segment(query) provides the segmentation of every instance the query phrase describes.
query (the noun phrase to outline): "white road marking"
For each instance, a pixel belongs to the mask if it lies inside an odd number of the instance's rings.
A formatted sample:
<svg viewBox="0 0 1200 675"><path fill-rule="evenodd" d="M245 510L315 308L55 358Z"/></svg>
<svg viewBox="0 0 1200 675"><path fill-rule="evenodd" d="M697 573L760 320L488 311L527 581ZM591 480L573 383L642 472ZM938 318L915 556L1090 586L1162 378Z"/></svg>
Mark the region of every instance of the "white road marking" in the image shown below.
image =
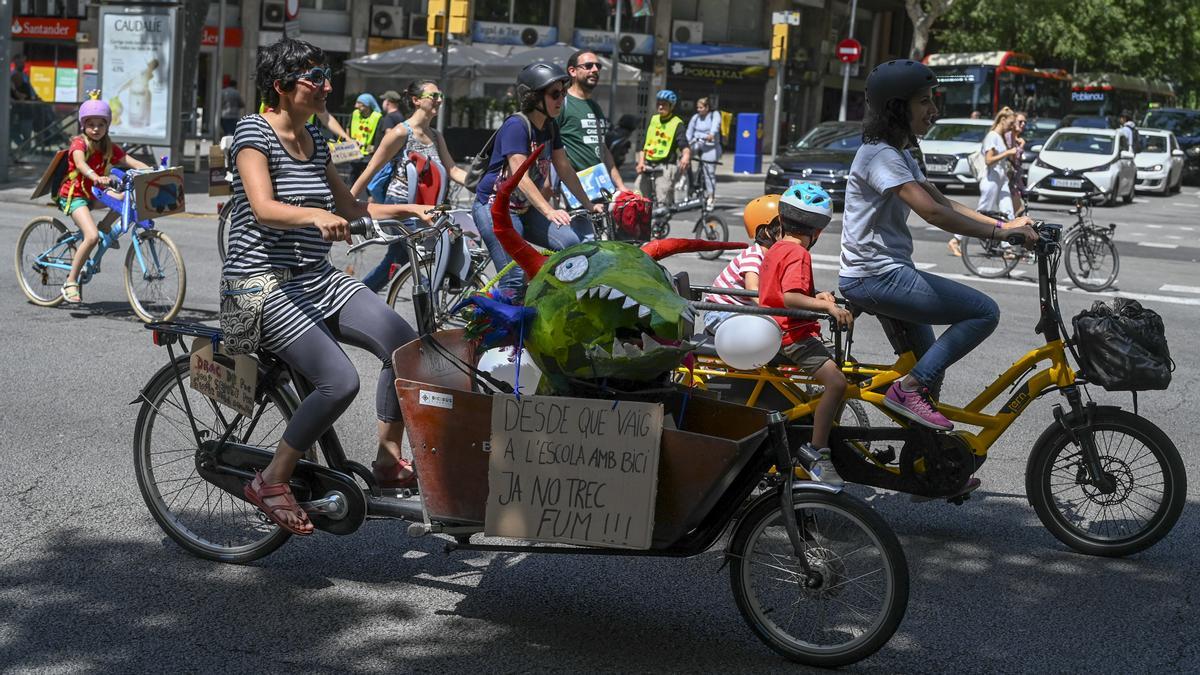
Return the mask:
<svg viewBox="0 0 1200 675"><path fill-rule="evenodd" d="M1162 225L1152 224L1151 224L1144 225L1148 228L1155 229L1162 229L1165 227Z"/></svg>
<svg viewBox="0 0 1200 675"><path fill-rule="evenodd" d="M1180 240L1184 238L1182 236L1174 235L1167 235L1166 239L1176 240Z"/></svg>
<svg viewBox="0 0 1200 675"><path fill-rule="evenodd" d="M1182 206L1191 207L1195 205L1189 202L1170 202L1170 205L1175 206Z"/></svg>
<svg viewBox="0 0 1200 675"><path fill-rule="evenodd" d="M1060 285L1058 291L1091 296L1120 297L1142 301L1193 306L1200 306L1200 298L1186 298L1153 294L1118 291L1109 291L1093 292L1066 285ZM1028 281L1006 278L990 279L961 274L941 273L942 277L969 282L981 282L1005 285L1013 285L1028 288L1033 288L1033 284Z"/></svg>
<svg viewBox="0 0 1200 675"><path fill-rule="evenodd" d="M1138 247L1139 246L1157 248L1162 248L1173 249L1178 248L1178 244L1173 244L1154 242L1137 242Z"/></svg>
<svg viewBox="0 0 1200 675"><path fill-rule="evenodd" d="M1196 294L1200 294L1200 286L1194 286L1170 284L1165 284L1158 290L1166 292L1191 293Z"/></svg>

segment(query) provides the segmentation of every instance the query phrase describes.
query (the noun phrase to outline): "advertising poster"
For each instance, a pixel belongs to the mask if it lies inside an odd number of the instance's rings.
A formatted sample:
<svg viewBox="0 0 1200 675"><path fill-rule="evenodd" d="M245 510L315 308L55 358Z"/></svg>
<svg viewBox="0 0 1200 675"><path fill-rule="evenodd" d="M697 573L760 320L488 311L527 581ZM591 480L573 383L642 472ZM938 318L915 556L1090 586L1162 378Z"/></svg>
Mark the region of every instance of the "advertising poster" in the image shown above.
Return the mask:
<svg viewBox="0 0 1200 675"><path fill-rule="evenodd" d="M78 69L72 68L61 67L57 69L55 84L55 102L77 102L79 98L78 83Z"/></svg>
<svg viewBox="0 0 1200 675"><path fill-rule="evenodd" d="M174 10L143 6L110 7L103 8L101 19L100 81L103 99L109 102L113 112L110 134L115 140L166 145L171 143L172 84L174 24L176 16Z"/></svg>
<svg viewBox="0 0 1200 675"><path fill-rule="evenodd" d="M29 66L29 79L32 87L41 101L53 102L55 99L55 68L52 66Z"/></svg>

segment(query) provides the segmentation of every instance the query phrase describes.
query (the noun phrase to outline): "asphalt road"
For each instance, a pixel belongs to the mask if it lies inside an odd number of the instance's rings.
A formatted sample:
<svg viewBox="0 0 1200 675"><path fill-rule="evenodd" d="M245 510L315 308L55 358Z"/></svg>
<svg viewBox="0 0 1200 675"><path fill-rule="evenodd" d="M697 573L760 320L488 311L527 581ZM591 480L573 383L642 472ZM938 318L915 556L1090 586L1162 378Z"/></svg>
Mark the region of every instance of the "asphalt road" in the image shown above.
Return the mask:
<svg viewBox="0 0 1200 675"><path fill-rule="evenodd" d="M719 551L686 560L444 553L438 537L409 538L402 523L372 520L354 536L294 539L269 558L244 567L201 562L167 541L142 504L132 469L131 443L137 406L127 405L167 357L128 311L116 259L86 289L83 307L44 309L25 302L9 266L0 283L0 380L3 384L0 466L8 477L0 491L0 668L9 671L188 671L406 672L419 671L639 671L798 672L754 639L735 608ZM1123 257L1118 292L1134 294L1163 315L1177 368L1171 390L1141 395L1140 410L1176 440L1192 478L1187 507L1173 533L1143 554L1122 561L1086 557L1066 549L1043 528L1024 497L1024 464L1032 443L1050 422L1050 399L1034 403L997 445L980 475L985 484L966 505L914 504L895 494L879 494L872 502L901 537L913 580L907 616L895 637L877 655L847 670L854 672L1196 672L1200 667L1195 631L1200 464L1195 447L1195 415L1185 402L1198 393L1200 282L1195 280L1197 190L1097 212L1097 219L1118 221ZM960 261L947 255L943 236L918 228L917 261L931 271L961 279L994 296L1003 311L1002 325L989 340L949 372L944 398L964 402L1035 344L1036 288L1027 278L988 282L966 278ZM184 320L214 321L218 272L214 217L185 217L160 222L184 251L189 279ZM373 453L373 404L365 395L337 425L350 455L363 462ZM11 252L23 223L48 209L5 202L0 218L0 249ZM721 183L721 201L735 235L740 236L740 204L762 191L753 183ZM878 327L864 321L856 336L856 356L884 360L890 355ZM820 286L836 285L836 239L826 236L814 250ZM724 265L688 256L666 263L703 283ZM1068 318L1098 298L1093 294L1067 291L1060 296ZM354 353L365 383L378 370L372 358ZM1129 407L1129 397L1092 390L1095 399ZM674 228L681 235L691 228L682 218Z"/></svg>

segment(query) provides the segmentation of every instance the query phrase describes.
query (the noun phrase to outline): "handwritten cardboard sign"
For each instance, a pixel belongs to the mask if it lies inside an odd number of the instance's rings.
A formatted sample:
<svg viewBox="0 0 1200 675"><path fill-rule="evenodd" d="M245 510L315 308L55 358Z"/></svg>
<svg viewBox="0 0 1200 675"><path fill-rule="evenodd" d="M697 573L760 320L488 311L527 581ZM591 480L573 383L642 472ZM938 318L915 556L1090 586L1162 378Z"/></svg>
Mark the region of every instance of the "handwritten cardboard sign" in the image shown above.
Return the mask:
<svg viewBox="0 0 1200 675"><path fill-rule="evenodd" d="M358 144L353 141L344 141L340 142L329 142L331 161L335 164L341 164L354 162L364 158Z"/></svg>
<svg viewBox="0 0 1200 675"><path fill-rule="evenodd" d="M663 425L663 407L658 404L608 401L558 397L501 395L493 398L489 469L489 491L485 519L485 535L616 548L647 549L651 544L658 477L659 448Z"/></svg>
<svg viewBox="0 0 1200 675"><path fill-rule="evenodd" d="M198 336L193 342L191 350L190 371L190 384L193 389L205 396L230 407L247 416L253 415L257 380L257 367L254 359L245 355L227 355L219 351L214 355L212 340Z"/></svg>
<svg viewBox="0 0 1200 675"><path fill-rule="evenodd" d="M180 166L136 174L133 179L136 211L140 219L150 219L182 212L186 209L183 171Z"/></svg>

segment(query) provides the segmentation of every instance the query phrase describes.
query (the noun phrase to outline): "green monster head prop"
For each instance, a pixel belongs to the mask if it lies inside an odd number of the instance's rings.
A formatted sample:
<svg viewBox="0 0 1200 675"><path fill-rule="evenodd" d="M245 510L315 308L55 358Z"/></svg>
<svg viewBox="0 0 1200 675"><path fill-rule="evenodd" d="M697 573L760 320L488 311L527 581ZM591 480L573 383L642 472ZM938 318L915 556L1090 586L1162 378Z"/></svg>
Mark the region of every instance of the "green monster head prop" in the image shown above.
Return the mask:
<svg viewBox="0 0 1200 675"><path fill-rule="evenodd" d="M677 292L667 271L655 261L678 252L740 248L745 244L690 240L659 240L641 248L625 242L584 242L544 258L512 229L507 197L543 149L539 146L513 176L499 184L491 210L497 239L530 277L524 304L537 310L524 343L551 383L566 376L583 379L652 380L675 367L694 346L688 342L694 321L693 309Z"/></svg>

